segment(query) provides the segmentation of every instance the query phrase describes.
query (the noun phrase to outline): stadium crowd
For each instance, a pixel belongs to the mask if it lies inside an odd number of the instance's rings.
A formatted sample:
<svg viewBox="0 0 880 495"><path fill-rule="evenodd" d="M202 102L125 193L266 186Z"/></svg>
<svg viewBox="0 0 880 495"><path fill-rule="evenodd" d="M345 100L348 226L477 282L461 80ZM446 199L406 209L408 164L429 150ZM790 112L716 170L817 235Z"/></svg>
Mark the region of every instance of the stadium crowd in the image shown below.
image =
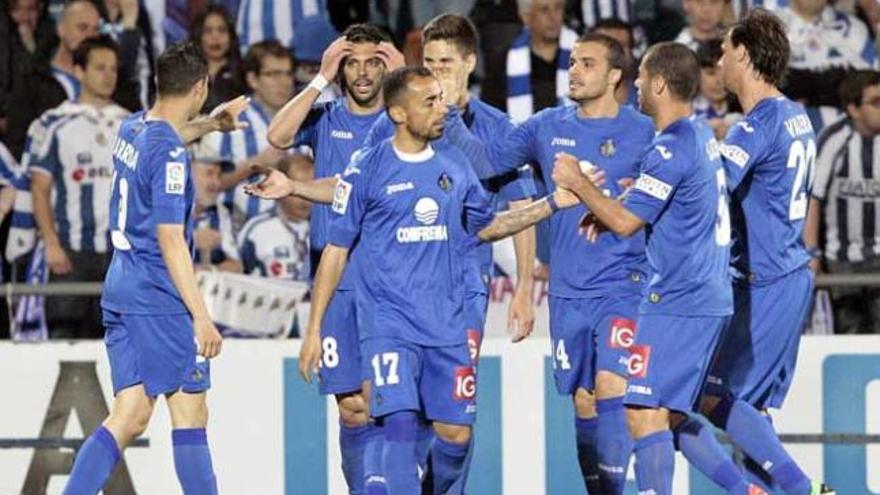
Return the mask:
<svg viewBox="0 0 880 495"><path fill-rule="evenodd" d="M694 110L706 119L720 139L741 116L736 99L725 91L717 65L725 26L757 3L774 11L787 25L792 52L785 94L805 104L819 140L805 239L817 273L866 273L880 268L880 186L880 152L875 159L874 148L880 128L880 76L875 39L880 25L880 4L872 0L682 0L567 0L390 0L339 2L316 0L0 0L0 215L4 281L103 281L112 249L109 204L115 129L126 116L147 107L154 97L154 61L166 46L190 38L198 43L208 61L212 84L204 113L241 94L250 95L250 106L240 117L248 126L234 133L211 133L191 147L197 198L195 248L197 269L226 271L307 282L315 260L309 248L309 202L291 197L277 203L244 194L252 163L277 168L300 182L313 176L312 151L306 144L285 151L271 146L266 134L272 117L317 74L326 48L351 24L365 21L385 28L410 63L421 64L420 27L443 11L469 15L481 34L479 63L469 89L518 123L544 108L567 104L569 54L578 35L591 30L612 36L625 47L631 66L617 92L618 101L636 106L635 78L638 59L655 41L676 40L696 51L701 67L701 84ZM45 313L51 338L98 338L103 334L97 297L46 297ZM880 288L834 288L830 293L837 333L880 333ZM547 277L547 232L539 226L537 277ZM2 320L28 320L24 299L1 309ZM336 99L340 91L330 84L319 101ZM0 338L10 325L0 320Z"/></svg>

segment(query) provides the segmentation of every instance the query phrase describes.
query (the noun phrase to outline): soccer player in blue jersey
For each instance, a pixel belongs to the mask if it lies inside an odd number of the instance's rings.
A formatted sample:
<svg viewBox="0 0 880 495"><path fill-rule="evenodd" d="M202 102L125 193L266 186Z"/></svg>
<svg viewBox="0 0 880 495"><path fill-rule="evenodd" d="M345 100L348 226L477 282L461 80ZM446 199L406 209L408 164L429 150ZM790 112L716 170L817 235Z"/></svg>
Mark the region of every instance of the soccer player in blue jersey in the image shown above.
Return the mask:
<svg viewBox="0 0 880 495"><path fill-rule="evenodd" d="M110 205L111 240L115 250L105 281L102 301L107 348L115 397L111 414L87 440L79 451L64 493L68 495L97 495L121 457L121 451L145 430L158 395L165 395L172 419L175 468L185 495L218 493L205 431L207 420L206 392L210 385L208 360L220 354L221 337L210 318L195 280L192 258L193 185L185 143L212 129L233 130L244 99L236 100L234 111L222 108L225 118L202 120L196 126L190 122L202 106L208 94L208 64L194 44L183 44L168 49L157 61L158 100L150 110L133 115L121 125L113 147L114 182Z"/></svg>
<svg viewBox="0 0 880 495"><path fill-rule="evenodd" d="M403 64L403 57L394 47L389 36L374 25L356 24L348 28L324 53L319 75L274 117L269 127L268 138L271 144L280 148L303 145L310 147L314 155L316 180L325 182L328 194L332 190L334 177L341 174L356 151L362 147L368 131L383 111L381 87L385 72ZM370 433L369 418L366 401L362 393L362 374L354 291L355 267L350 267L345 273L327 311L319 334L307 335L302 350L320 349L322 356L319 386L321 393L335 395L340 414L340 445L343 471L351 494L362 494L363 474L363 452ZM312 277L325 247L331 211L328 197L324 198L309 193L310 188L300 187L295 193L316 202L311 212L310 242ZM335 79L343 89L344 96L332 102L314 105L325 86Z"/></svg>
<svg viewBox="0 0 880 495"><path fill-rule="evenodd" d="M515 233L551 215L561 205L575 202L563 190L526 208L496 215L467 159L456 147L433 148L430 143L442 135L447 108L437 79L424 67L405 67L386 76L383 91L386 108L397 128L394 137L366 150L351 163L337 185L332 209L338 217L332 222L316 279L308 331L317 333L331 297L347 263L349 246L360 239L353 256L370 260L361 264L357 284L358 321L363 353L371 375L370 410L384 438L379 469L366 475L365 492L369 494L411 494L419 492L416 445L421 413L432 422L437 438L433 446L435 493L445 493L461 475L475 412L476 383L464 328L463 254L477 241L489 242ZM293 185L274 174L252 189L255 193L274 198L292 193ZM299 364L305 378L317 367L320 355Z"/></svg>
<svg viewBox="0 0 880 495"><path fill-rule="evenodd" d="M625 399L629 428L635 441L636 473L639 493L671 495L674 464L672 422L681 422L696 406L715 348L732 310L732 296L728 273L730 226L725 179L718 145L709 126L694 116L691 103L697 91L700 74L696 57L685 45L661 42L650 49L642 62L637 83L641 108L652 117L658 133L642 161L638 179L621 202L607 196L580 173L577 159L565 153L557 158L554 174L557 184L572 190L590 210L594 224L626 238L648 227L647 252L651 275L639 308L638 331L630 348L629 379ZM742 495L764 492L748 484L731 461L719 467L731 481L727 493ZM708 447L721 451L716 442Z"/></svg>
<svg viewBox="0 0 880 495"><path fill-rule="evenodd" d="M747 116L731 128L721 149L731 200L733 234L732 257L734 315L719 348L718 357L711 370L701 411L749 456L748 469L758 479L771 479L790 495L829 494L834 490L808 478L782 446L769 419L761 414L762 409L781 407L793 377L801 331L811 305L813 281L808 265L810 258L802 239L816 150L815 134L803 107L783 96L777 87L781 86L791 52L785 26L772 14L760 10L751 13L730 29L724 41L720 65L726 87L736 94Z"/></svg>
<svg viewBox="0 0 880 495"><path fill-rule="evenodd" d="M595 244L588 244L579 233L579 224L587 209L582 205L554 216L550 222L550 326L555 381L558 393L573 396L579 461L586 486L591 494L622 494L632 445L627 429L623 398L626 388L628 349L637 330L637 309L647 272L644 233L632 237L606 236ZM639 160L655 134L651 121L629 106L621 106L615 98L615 90L623 81L627 58L619 43L606 34L588 34L578 40L571 54L569 98L576 102L575 106L547 109L528 119L501 142L496 167L504 172L525 162L536 163L550 192L556 188L552 175L556 154L564 152L575 156L585 170L599 166L607 175L607 193L614 196L620 193L618 181L635 178L639 172Z"/></svg>

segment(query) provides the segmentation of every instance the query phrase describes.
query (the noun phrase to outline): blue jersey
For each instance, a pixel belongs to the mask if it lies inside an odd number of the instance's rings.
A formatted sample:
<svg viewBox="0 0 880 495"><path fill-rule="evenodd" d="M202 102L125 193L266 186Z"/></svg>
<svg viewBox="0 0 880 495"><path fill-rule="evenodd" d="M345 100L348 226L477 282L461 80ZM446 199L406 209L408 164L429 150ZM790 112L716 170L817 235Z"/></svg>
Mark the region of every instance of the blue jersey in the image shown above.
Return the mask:
<svg viewBox="0 0 880 495"><path fill-rule="evenodd" d="M655 138L651 148L643 159L639 177L623 204L647 224L647 254L651 269L647 295L640 306L640 314L660 314L690 316L724 316L732 313L732 289L728 272L730 236L730 226L725 179L718 144L711 129L700 118L692 117L675 121Z"/></svg>
<svg viewBox="0 0 880 495"><path fill-rule="evenodd" d="M464 124L476 140L487 146L505 138L513 129L513 125L507 115L476 98L472 97L461 117ZM493 205L497 208L507 202L528 199L536 194L530 172L514 169L502 175L481 182ZM491 243L482 243L475 246L467 267L466 290L471 293L488 294L488 285L493 273L494 264ZM394 124L386 114L384 116L378 120L371 131L366 143L367 146L394 135ZM439 149L446 146L458 147L458 143L445 134L435 146ZM450 123L459 115L456 110L449 118ZM468 160L473 167L475 160ZM463 152L470 157L466 151L458 150Z"/></svg>
<svg viewBox="0 0 880 495"><path fill-rule="evenodd" d="M350 112L346 98L342 98L313 107L296 136L295 146L309 146L314 152L314 174L316 179L331 177L341 174L357 150L363 146L370 130L377 118L385 113L382 109L372 114L360 115ZM326 244L331 214L330 206L317 203L311 206L310 227L310 249L315 255L311 264L312 278L317 269L320 253ZM354 263L346 270L338 289L347 290L353 289Z"/></svg>
<svg viewBox="0 0 880 495"><path fill-rule="evenodd" d="M115 251L105 280L101 307L120 313L153 315L183 313L188 311L171 279L159 247L156 229L159 224L175 224L184 226L184 238L192 248L194 190L188 154L180 137L167 122L159 120L145 120L142 112L132 116L122 123L113 146L114 179L110 205L111 240Z"/></svg>
<svg viewBox="0 0 880 495"><path fill-rule="evenodd" d="M434 151L431 147L416 155L405 155L395 150L389 139L362 153L346 170L336 189L333 210L337 215L331 225L328 242L348 248L360 237L356 256L364 256L370 263L361 263L357 282L359 328L361 339L381 337L401 339L425 346L461 345L467 341L464 326L464 293L460 290L464 276L462 255L474 241L473 235L490 222L493 216L491 205L473 171L465 164L466 158L454 148Z"/></svg>
<svg viewBox="0 0 880 495"><path fill-rule="evenodd" d="M779 278L806 264L809 260L802 238L817 148L813 129L804 107L782 96L761 100L745 118L732 127L721 148L731 197L731 218L733 230L732 258L735 278L758 283Z"/></svg>
<svg viewBox="0 0 880 495"><path fill-rule="evenodd" d="M621 192L616 182L621 179L638 177L639 161L654 135L653 125L649 119L630 107L621 107L616 118L584 119L577 116L577 107L557 107L540 112L518 126L498 148L496 167L505 172L527 161L538 164L542 178L550 194L556 189L552 174L556 154L562 152L574 155L584 164L593 165L605 170L607 194L615 196ZM646 272L645 239L643 232L626 239L612 234L604 235L595 244L587 242L579 232L579 223L587 211L583 204L557 212L550 219L550 294L557 297L578 298L605 296L618 289L631 290L630 278L634 272Z"/></svg>

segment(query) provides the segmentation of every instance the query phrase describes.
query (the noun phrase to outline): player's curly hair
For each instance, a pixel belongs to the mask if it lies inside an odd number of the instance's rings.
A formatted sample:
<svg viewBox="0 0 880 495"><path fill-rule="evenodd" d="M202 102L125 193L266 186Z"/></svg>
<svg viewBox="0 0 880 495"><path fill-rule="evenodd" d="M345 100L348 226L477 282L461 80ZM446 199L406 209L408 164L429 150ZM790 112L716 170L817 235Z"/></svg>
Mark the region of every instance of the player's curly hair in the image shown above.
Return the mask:
<svg viewBox="0 0 880 495"><path fill-rule="evenodd" d="M348 41L352 43L373 43L378 44L384 42L392 42L390 35L385 31L374 25L363 23L357 23L349 26L343 31L342 36Z"/></svg>
<svg viewBox="0 0 880 495"><path fill-rule="evenodd" d="M747 52L753 68L764 81L777 87L781 87L784 82L790 57L790 46L785 27L778 17L763 8L755 8L729 30L729 38L733 47L745 46Z"/></svg>

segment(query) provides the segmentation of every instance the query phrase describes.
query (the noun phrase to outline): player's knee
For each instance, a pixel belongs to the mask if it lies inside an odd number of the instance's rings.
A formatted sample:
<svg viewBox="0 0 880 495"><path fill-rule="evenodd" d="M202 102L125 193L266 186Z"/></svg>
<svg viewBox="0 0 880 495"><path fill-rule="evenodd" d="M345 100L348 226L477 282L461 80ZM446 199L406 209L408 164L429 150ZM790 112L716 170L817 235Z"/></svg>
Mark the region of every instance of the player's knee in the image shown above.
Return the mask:
<svg viewBox="0 0 880 495"><path fill-rule="evenodd" d="M596 398L594 394L587 390L579 387L575 392L573 399L577 418L591 418L596 416Z"/></svg>
<svg viewBox="0 0 880 495"><path fill-rule="evenodd" d="M125 445L142 435L148 426L152 410L146 407L141 407L137 408L131 408L124 411L119 411L108 419L106 423L107 427L115 434L120 444Z"/></svg>
<svg viewBox="0 0 880 495"><path fill-rule="evenodd" d="M456 425L434 422L434 429L438 437L447 442L461 445L469 442L471 437L471 427L466 425Z"/></svg>
<svg viewBox="0 0 880 495"><path fill-rule="evenodd" d="M363 426L367 424L369 420L369 414L366 401L362 395L358 393L345 396L338 400L338 404L341 422L345 426L351 428Z"/></svg>
<svg viewBox="0 0 880 495"><path fill-rule="evenodd" d="M597 399L608 399L622 396L626 393L627 379L614 373L607 371L598 371L596 378L596 389L595 394Z"/></svg>

